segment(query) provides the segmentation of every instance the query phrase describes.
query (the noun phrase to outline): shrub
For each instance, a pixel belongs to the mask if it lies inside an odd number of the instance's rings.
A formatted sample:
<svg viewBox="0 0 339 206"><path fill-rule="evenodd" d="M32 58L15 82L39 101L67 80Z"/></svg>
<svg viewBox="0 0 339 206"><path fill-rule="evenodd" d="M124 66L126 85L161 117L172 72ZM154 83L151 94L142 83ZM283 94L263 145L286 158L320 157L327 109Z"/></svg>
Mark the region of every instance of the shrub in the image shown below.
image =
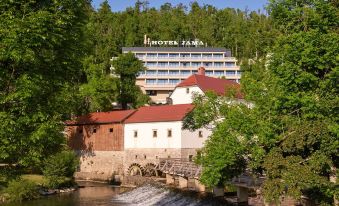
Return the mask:
<svg viewBox="0 0 339 206"><path fill-rule="evenodd" d="M44 164L43 173L46 179L47 179L48 185L49 187L56 188L66 186L70 186L72 183L73 175L79 163L75 153L72 151L63 151L61 152L51 156L47 159L45 160Z"/></svg>
<svg viewBox="0 0 339 206"><path fill-rule="evenodd" d="M33 182L28 180L22 179L16 179L18 180L13 180L8 183L8 187L4 190L5 197L10 201L18 201L34 199L38 198L39 196L37 185Z"/></svg>

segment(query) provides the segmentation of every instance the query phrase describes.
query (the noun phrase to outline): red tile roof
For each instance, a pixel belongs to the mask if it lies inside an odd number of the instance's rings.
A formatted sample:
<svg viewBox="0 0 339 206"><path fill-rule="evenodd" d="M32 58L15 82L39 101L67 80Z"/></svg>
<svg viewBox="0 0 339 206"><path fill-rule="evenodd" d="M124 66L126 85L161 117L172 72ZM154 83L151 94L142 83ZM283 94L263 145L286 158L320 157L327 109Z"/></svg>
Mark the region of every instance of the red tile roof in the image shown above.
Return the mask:
<svg viewBox="0 0 339 206"><path fill-rule="evenodd" d="M139 108L136 112L127 119L126 119L125 123L134 123L153 122L161 122L174 121L178 121L183 120L183 119L187 113L191 111L194 107L192 104L180 104L176 105L172 105L152 106L147 106Z"/></svg>
<svg viewBox="0 0 339 206"><path fill-rule="evenodd" d="M118 123L122 122L136 111L137 110L119 110L115 111L105 112L100 112L90 113L90 114L77 117L75 120L70 120L65 122L66 125L76 125L93 124Z"/></svg>
<svg viewBox="0 0 339 206"><path fill-rule="evenodd" d="M240 98L241 99L245 96L241 93L240 89L240 85L237 83L233 81L229 80L210 77L203 75L194 74L177 85L177 87L182 87L193 86L195 85L199 87L203 92L212 91L219 95L227 95L230 90L235 90L236 94L235 95L236 98Z"/></svg>

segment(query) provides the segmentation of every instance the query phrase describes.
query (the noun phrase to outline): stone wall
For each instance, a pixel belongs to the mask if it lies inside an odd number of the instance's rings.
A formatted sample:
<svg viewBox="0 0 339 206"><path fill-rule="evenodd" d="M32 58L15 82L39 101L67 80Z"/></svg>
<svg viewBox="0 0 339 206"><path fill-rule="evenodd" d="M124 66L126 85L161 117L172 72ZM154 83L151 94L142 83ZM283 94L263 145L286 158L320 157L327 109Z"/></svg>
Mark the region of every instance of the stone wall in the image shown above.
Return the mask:
<svg viewBox="0 0 339 206"><path fill-rule="evenodd" d="M77 151L80 158L80 164L78 172L80 172L78 175L82 174L80 179L86 179L85 175L87 174L89 179L100 179L105 180L109 179L114 175L122 175L123 171L124 151L97 151L91 152L81 151Z"/></svg>

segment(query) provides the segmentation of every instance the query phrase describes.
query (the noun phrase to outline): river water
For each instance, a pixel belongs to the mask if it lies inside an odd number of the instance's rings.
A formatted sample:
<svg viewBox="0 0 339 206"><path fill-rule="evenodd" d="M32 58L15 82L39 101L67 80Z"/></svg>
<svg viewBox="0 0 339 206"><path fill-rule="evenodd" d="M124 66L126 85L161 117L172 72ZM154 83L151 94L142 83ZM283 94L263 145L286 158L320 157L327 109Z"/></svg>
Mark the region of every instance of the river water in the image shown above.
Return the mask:
<svg viewBox="0 0 339 206"><path fill-rule="evenodd" d="M106 184L80 183L86 187L81 188L76 191L57 195L53 195L36 200L17 203L4 204L4 206L147 206L151 205L162 206L194 206L225 205L225 203L219 200L214 199L210 197L203 197L199 196L195 193L189 192L181 192L161 187L162 186L148 185L143 186L133 189L129 189L110 186Z"/></svg>

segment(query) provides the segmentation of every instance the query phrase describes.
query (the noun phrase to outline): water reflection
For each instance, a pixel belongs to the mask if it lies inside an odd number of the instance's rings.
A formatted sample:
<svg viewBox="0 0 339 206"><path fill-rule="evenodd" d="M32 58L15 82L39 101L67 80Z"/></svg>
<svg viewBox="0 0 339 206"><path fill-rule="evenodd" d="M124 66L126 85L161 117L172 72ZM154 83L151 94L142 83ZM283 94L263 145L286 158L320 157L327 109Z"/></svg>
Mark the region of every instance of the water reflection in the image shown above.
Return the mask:
<svg viewBox="0 0 339 206"><path fill-rule="evenodd" d="M30 201L26 201L19 203L14 203L6 204L3 206L109 206L119 206L122 204L116 204L112 203L112 198L127 189L116 187L111 187L106 184L80 183L80 185L85 185L86 187L78 189L79 190L69 193L67 193L45 197L37 200Z"/></svg>

